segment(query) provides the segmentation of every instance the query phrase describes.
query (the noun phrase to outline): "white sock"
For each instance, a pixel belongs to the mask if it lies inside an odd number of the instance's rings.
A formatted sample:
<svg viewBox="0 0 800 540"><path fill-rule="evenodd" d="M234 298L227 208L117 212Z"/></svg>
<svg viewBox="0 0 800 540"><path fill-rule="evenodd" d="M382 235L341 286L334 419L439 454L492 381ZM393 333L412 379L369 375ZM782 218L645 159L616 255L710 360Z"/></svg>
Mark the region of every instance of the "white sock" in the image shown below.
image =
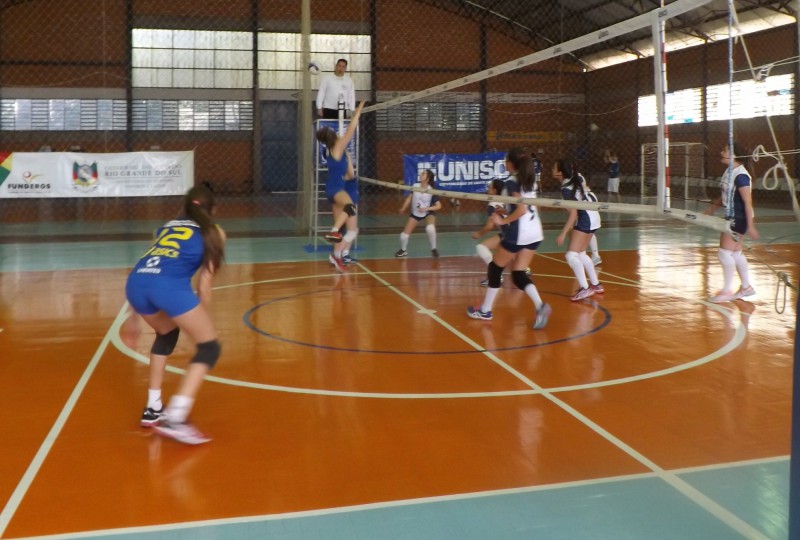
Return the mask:
<svg viewBox="0 0 800 540"><path fill-rule="evenodd" d="M493 257L491 250L486 246L482 244L478 244L476 247L476 252L478 256L482 259L484 263L488 265L492 261Z"/></svg>
<svg viewBox="0 0 800 540"><path fill-rule="evenodd" d="M157 411L160 411L163 407L161 396L161 389L148 389L148 398L147 407Z"/></svg>
<svg viewBox="0 0 800 540"><path fill-rule="evenodd" d="M599 251L596 237L593 233L589 244L589 250L593 255L594 256L599 256Z"/></svg>
<svg viewBox="0 0 800 540"><path fill-rule="evenodd" d="M719 248L718 257L721 263L723 270L724 283L722 292L730 293L733 292L733 282L734 272L736 268L736 263L732 251L730 250Z"/></svg>
<svg viewBox="0 0 800 540"><path fill-rule="evenodd" d="M194 399L188 396L174 395L170 400L166 413L168 421L179 423L184 423L187 419L194 403Z"/></svg>
<svg viewBox="0 0 800 540"><path fill-rule="evenodd" d="M580 288L588 288L588 284L582 261L580 256L577 252L571 251L567 251L565 255L565 259L572 270L579 284Z"/></svg>
<svg viewBox="0 0 800 540"><path fill-rule="evenodd" d="M406 252L408 245L409 239L409 235L403 232L401 233L400 234L400 241L401 249Z"/></svg>
<svg viewBox="0 0 800 540"><path fill-rule="evenodd" d="M536 307L537 311L543 306L543 302L538 292L538 290L533 283L531 283L525 287L524 291L531 299Z"/></svg>
<svg viewBox="0 0 800 540"><path fill-rule="evenodd" d="M488 287L486 291L484 300L481 306L481 311L486 312L491 311L495 299L500 289Z"/></svg>
<svg viewBox="0 0 800 540"><path fill-rule="evenodd" d="M591 259L586 252L579 253L579 256L581 261L589 283L593 285L598 285L599 281L594 264L593 264Z"/></svg>
<svg viewBox="0 0 800 540"><path fill-rule="evenodd" d="M744 254L741 250L733 251L733 257L737 271L741 280L742 289L745 289L751 286L749 278L749 267L748 262Z"/></svg>
<svg viewBox="0 0 800 540"><path fill-rule="evenodd" d="M434 224L427 224L426 227L426 233L428 237L430 244L432 250L437 248L436 243L436 228Z"/></svg>

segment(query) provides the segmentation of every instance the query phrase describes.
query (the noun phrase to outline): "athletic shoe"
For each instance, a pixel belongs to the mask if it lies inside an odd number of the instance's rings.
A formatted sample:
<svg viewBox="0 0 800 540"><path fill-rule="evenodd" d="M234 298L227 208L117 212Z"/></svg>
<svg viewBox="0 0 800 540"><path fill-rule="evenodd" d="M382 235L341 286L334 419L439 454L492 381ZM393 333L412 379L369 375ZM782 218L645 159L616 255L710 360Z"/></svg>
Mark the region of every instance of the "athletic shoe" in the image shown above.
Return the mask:
<svg viewBox="0 0 800 540"><path fill-rule="evenodd" d="M709 298L708 300L713 303L720 303L729 302L740 298L737 293L722 291L716 295Z"/></svg>
<svg viewBox="0 0 800 540"><path fill-rule="evenodd" d="M158 425L154 427L155 432L162 436L167 437L186 444L194 445L203 444L212 440L203 434L191 424L187 423L171 423L165 420Z"/></svg>
<svg viewBox="0 0 800 540"><path fill-rule="evenodd" d="M492 320L493 316L492 311L484 312L479 309L479 308L469 307L467 309L467 314L470 318L482 320Z"/></svg>
<svg viewBox="0 0 800 540"><path fill-rule="evenodd" d="M402 249L400 249L395 253L395 257L399 257L398 258L407 256L407 251Z"/></svg>
<svg viewBox="0 0 800 540"><path fill-rule="evenodd" d="M532 273L532 271L530 267L527 267L525 270L526 275L531 275Z"/></svg>
<svg viewBox="0 0 800 540"><path fill-rule="evenodd" d="M590 284L589 288L596 294L603 294L605 291L602 283L597 282L599 283L596 285L592 285Z"/></svg>
<svg viewBox="0 0 800 540"><path fill-rule="evenodd" d="M437 258L439 257L439 253L437 249L433 249L431 250L432 256L433 258Z"/></svg>
<svg viewBox="0 0 800 540"><path fill-rule="evenodd" d="M488 278L483 278L485 279L481 280L480 285L484 287L488 287ZM501 284L503 283L504 279L501 275Z"/></svg>
<svg viewBox="0 0 800 540"><path fill-rule="evenodd" d="M592 262L594 266L598 266L602 264L602 260L600 256L595 254L593 254L591 258Z"/></svg>
<svg viewBox="0 0 800 540"><path fill-rule="evenodd" d="M342 260L343 264L348 265L355 264L359 261L357 260L352 258L350 254L347 254L342 256Z"/></svg>
<svg viewBox="0 0 800 540"><path fill-rule="evenodd" d="M736 294L737 299L739 299L755 295L755 291L753 287L751 286L746 287L748 288L744 288L740 287Z"/></svg>
<svg viewBox="0 0 800 540"><path fill-rule="evenodd" d="M145 408L141 416L140 425L144 427L152 427L158 424L161 418L165 418L165 412L163 406L161 410L156 410L149 407Z"/></svg>
<svg viewBox="0 0 800 540"><path fill-rule="evenodd" d="M592 289L587 287L588 288L582 288L577 291L570 299L572 301L578 301L592 296L596 293Z"/></svg>
<svg viewBox="0 0 800 540"><path fill-rule="evenodd" d="M550 305L546 303L544 303L541 309L537 310L535 321L532 328L535 330L537 330L545 328L548 322L549 318L552 313L552 309Z"/></svg>
<svg viewBox="0 0 800 540"><path fill-rule="evenodd" d="M334 255L329 255L329 261L334 267L337 272L344 273L345 269L343 261L341 257L337 257Z"/></svg>
<svg viewBox="0 0 800 540"><path fill-rule="evenodd" d="M331 243L338 243L342 241L342 235L340 232L336 231L332 231L325 233L324 238L327 241Z"/></svg>

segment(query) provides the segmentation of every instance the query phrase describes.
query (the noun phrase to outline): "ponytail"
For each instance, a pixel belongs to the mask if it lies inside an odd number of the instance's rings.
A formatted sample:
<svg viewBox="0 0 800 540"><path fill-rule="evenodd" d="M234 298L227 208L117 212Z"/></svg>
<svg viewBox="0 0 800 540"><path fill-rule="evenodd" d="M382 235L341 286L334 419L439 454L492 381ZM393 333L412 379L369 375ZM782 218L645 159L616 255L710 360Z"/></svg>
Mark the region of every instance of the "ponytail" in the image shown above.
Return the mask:
<svg viewBox="0 0 800 540"><path fill-rule="evenodd" d="M733 143L733 148L728 150L731 154L731 159L740 163L743 165L752 178L753 174L752 165L752 156L749 150L745 146L735 141Z"/></svg>
<svg viewBox="0 0 800 540"><path fill-rule="evenodd" d="M211 217L212 210L214 206L213 193L207 188L201 184L190 189L185 196L184 207L185 214L199 225L203 237L204 247L203 265L212 268L216 271L220 268L224 255L224 243L221 232Z"/></svg>
<svg viewBox="0 0 800 540"><path fill-rule="evenodd" d="M507 154L506 159L513 165L516 170L516 177L522 191L533 191L535 187L535 175L533 163L530 153L527 149L520 147L513 147Z"/></svg>

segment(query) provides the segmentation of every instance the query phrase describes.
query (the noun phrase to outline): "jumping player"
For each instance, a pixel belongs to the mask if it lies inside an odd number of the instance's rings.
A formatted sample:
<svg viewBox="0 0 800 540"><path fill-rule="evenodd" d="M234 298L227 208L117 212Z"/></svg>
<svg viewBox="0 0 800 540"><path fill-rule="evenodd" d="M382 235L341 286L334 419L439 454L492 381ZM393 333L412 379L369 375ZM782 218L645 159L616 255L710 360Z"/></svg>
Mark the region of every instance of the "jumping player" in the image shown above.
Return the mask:
<svg viewBox="0 0 800 540"><path fill-rule="evenodd" d="M725 207L726 218L730 221L731 234L721 233L720 238L719 259L723 269L724 283L721 291L709 299L713 304L736 300L754 295L755 291L750 282L748 262L742 251L742 237L748 233L755 241L760 237L754 223L754 213L752 204L751 175L749 168L749 153L739 143L733 142L733 157L728 146L721 151L721 162L727 166L721 182L721 197L712 202L712 206L705 213L710 215L721 205ZM734 269L739 274L741 285L737 292L733 292L733 281Z"/></svg>
<svg viewBox="0 0 800 540"><path fill-rule="evenodd" d="M436 219L435 212L441 209L442 205L437 196L426 192L412 191L404 200L399 212L403 214L410 209L410 215L403 230L400 234L400 249L395 253L395 257L406 257L409 238L419 222L424 219L427 223L425 228L431 248L431 253L434 258L438 257L435 221ZM434 188L434 172L428 168L420 172L419 181L413 186L425 188Z"/></svg>
<svg viewBox="0 0 800 540"><path fill-rule="evenodd" d="M569 209L566 222L556 241L559 246L563 245L567 235L570 234L569 246L565 256L566 261L573 271L580 287L571 298L572 302L605 292L597 277L592 260L585 252L596 230L600 228L600 217L598 211ZM562 196L564 200L587 201L597 202L597 197L590 190L583 176L562 158L554 163L552 172L553 177L562 181Z"/></svg>
<svg viewBox="0 0 800 540"><path fill-rule="evenodd" d="M349 218L356 216L357 212L355 204L346 190L345 182L355 177L353 166L349 155L346 149L355 132L364 102L361 102L357 107L345 133L340 138L334 129L326 126L319 129L316 134L317 140L326 146L328 154L327 164L328 170L328 176L325 187L327 197L332 204L332 209L334 220L331 230L325 234L325 240L335 244L331 261L339 272L344 272L344 265L342 259L343 240L347 246L355 240L357 232L348 228L344 237L339 231Z"/></svg>
<svg viewBox="0 0 800 540"><path fill-rule="evenodd" d="M185 195L183 215L177 219L169 222L159 229L154 243L135 265L127 280L126 295L131 306L156 333L150 354L148 401L141 418L141 426L154 427L159 434L189 444L200 444L211 440L187 421L204 377L217 362L221 350L210 313L212 279L223 261L225 234L211 217L214 204L212 192L203 186L195 186ZM165 410L162 404L161 390L167 359L174 349L182 330L196 342L197 350L188 367L176 394L172 396ZM197 295L192 289L191 278L197 272Z"/></svg>
<svg viewBox="0 0 800 540"><path fill-rule="evenodd" d="M525 292L535 305L536 313L533 329L545 329L552 310L550 306L543 302L536 287L525 272L537 249L544 237L542 225L538 210L535 206L519 205L509 205L507 217L503 217L498 213L494 213L491 218L499 226L508 225L508 229L488 266L487 274L488 286L482 305L478 308L472 307L467 308L467 315L474 319L489 320L493 318L492 307L500 287L503 268L512 262L512 280L517 287ZM531 157L527 150L519 147L510 149L506 157L506 168L511 175L506 182L506 191L513 197L535 198L535 175Z"/></svg>

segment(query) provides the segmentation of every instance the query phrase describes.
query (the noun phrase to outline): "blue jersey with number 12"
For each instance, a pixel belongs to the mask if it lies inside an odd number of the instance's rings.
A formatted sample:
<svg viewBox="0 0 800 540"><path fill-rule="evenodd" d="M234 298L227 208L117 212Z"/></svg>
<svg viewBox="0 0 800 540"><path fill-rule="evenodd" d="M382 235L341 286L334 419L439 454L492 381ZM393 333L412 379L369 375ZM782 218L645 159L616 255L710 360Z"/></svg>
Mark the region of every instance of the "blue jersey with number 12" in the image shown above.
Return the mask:
<svg viewBox="0 0 800 540"><path fill-rule="evenodd" d="M186 219L170 221L158 230L155 242L145 253L134 267L131 273L131 278L142 284L152 285L166 281L190 281L202 263L204 252L204 243L199 225L191 220Z"/></svg>

